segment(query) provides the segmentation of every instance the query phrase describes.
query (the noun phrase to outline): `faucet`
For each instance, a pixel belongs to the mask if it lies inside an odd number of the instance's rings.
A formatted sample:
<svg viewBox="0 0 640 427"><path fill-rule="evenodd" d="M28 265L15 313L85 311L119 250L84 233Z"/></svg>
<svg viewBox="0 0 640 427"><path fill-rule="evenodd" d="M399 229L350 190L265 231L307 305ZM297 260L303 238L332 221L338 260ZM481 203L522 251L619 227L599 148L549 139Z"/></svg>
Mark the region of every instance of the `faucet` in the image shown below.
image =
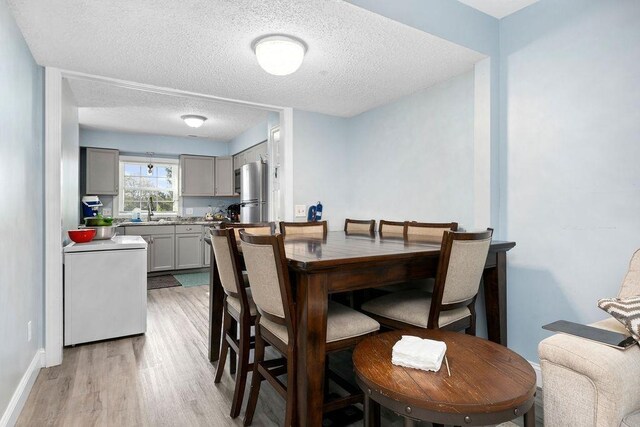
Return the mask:
<svg viewBox="0 0 640 427"><path fill-rule="evenodd" d="M148 221L152 221L151 217L154 216L153 209L152 204L153 206L153 200L152 196L150 196L147 204L148 216Z"/></svg>

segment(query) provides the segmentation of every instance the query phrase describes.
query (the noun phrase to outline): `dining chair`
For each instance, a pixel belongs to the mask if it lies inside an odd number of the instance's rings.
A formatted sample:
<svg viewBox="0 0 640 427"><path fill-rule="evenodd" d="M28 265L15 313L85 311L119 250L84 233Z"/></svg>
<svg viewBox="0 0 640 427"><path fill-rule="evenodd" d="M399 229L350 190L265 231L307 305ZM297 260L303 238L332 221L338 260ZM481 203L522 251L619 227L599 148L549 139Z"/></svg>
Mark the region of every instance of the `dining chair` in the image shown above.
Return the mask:
<svg viewBox="0 0 640 427"><path fill-rule="evenodd" d="M378 231L381 237L385 237L385 235L390 237L394 237L403 236L405 221L394 221L380 220L379 223Z"/></svg>
<svg viewBox="0 0 640 427"><path fill-rule="evenodd" d="M373 299L362 304L361 309L383 325L394 329L401 329L415 326L432 329L465 330L467 334L475 335L476 325L475 302L491 242L493 229L472 233L445 231L442 239L440 256L433 293L420 290L412 290L395 292Z"/></svg>
<svg viewBox="0 0 640 427"><path fill-rule="evenodd" d="M373 234L375 229L375 220L358 220L346 218L344 228L345 233Z"/></svg>
<svg viewBox="0 0 640 427"><path fill-rule="evenodd" d="M257 317L255 331L256 340L251 388L244 419L244 426L251 424L255 410L261 382L266 379L286 401L285 427L292 425L296 416L296 353L298 349L296 342L297 328L296 313L285 253L283 236L279 234L274 236L263 236L251 235L244 230L240 232L245 262L248 271L252 293L257 309ZM327 353L343 350L354 346L361 340L379 330L380 324L366 315L334 302L329 302L327 318L326 349ZM329 402L325 402L325 408L333 410L362 401L362 393L347 381L335 379L351 395ZM266 343L271 344L273 348L283 356L279 359L264 361ZM276 377L285 373L287 374L287 385Z"/></svg>
<svg viewBox="0 0 640 427"><path fill-rule="evenodd" d="M448 230L453 231L458 231L458 225L456 222L446 223L425 223L413 221L404 223L403 230L403 237L407 240L424 240L428 241L433 240L434 242L441 243L444 232Z"/></svg>
<svg viewBox="0 0 640 427"><path fill-rule="evenodd" d="M274 222L245 223L222 222L220 225L220 229L233 229L235 233L236 242L240 244L239 230L246 229L249 233L253 234L262 235L270 235L275 233L276 226Z"/></svg>
<svg viewBox="0 0 640 427"><path fill-rule="evenodd" d="M230 415L233 419L239 415L243 399L248 371L254 366L249 362L251 327L255 326L256 316L256 308L250 290L245 285L245 280L240 267L241 263L234 231L230 229L210 229L210 236L216 265L224 292L223 313L223 338L220 345L220 351L215 373L214 383L220 382L226 361L227 354L229 349L238 357L238 366L235 381L235 386ZM235 357L231 357L230 366L235 366ZM236 325L239 325L240 333L238 337Z"/></svg>
<svg viewBox="0 0 640 427"><path fill-rule="evenodd" d="M328 232L327 221L319 221L315 222L280 222L279 225L280 229L280 233L284 236L293 235L310 235L308 234L323 236L321 237L326 237Z"/></svg>

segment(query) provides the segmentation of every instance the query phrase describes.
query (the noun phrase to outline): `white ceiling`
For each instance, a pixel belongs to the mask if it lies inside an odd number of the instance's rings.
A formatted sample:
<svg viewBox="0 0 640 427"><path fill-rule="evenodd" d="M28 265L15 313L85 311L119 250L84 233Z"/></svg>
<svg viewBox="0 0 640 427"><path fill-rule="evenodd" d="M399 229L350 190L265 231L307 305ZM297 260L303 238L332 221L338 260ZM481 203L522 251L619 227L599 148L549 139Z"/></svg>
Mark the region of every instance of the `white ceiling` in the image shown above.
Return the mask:
<svg viewBox="0 0 640 427"><path fill-rule="evenodd" d="M230 140L257 123L266 119L266 111L235 104L210 101L146 92L119 87L109 84L85 80L70 79L69 83L79 109L79 121L81 126L100 129L186 137L190 135L217 140ZM209 118L201 128L189 128L180 117L186 114L196 114Z"/></svg>
<svg viewBox="0 0 640 427"><path fill-rule="evenodd" d="M339 0L138 0L134 1L38 0L7 0L37 62L42 65L241 100L286 106L340 116L351 116L430 86L471 69L484 55ZM280 77L268 75L258 65L250 45L257 37L273 33L286 33L297 37L307 42L308 50L303 66L291 76Z"/></svg>
<svg viewBox="0 0 640 427"><path fill-rule="evenodd" d="M538 1L539 0L459 0L460 2L472 7L496 18L500 19L528 6Z"/></svg>

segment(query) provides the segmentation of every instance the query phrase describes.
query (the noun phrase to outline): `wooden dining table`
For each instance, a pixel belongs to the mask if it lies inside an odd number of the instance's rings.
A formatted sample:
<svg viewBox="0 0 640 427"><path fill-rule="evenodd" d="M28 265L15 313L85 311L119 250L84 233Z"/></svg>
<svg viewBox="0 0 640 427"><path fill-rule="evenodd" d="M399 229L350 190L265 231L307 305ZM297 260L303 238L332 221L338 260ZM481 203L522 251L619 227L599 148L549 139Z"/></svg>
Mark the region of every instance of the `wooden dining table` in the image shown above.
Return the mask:
<svg viewBox="0 0 640 427"><path fill-rule="evenodd" d="M369 234L349 234L343 231L328 232L325 238L308 235L286 236L284 243L295 296L298 320L297 343L297 405L299 426L321 426L323 412L326 332L329 294L366 289L423 278L435 277L440 253L440 243L419 240L408 241L399 236L384 236L377 233ZM490 248L483 275L483 284L488 335L490 340L503 345L507 345L506 302L507 283L506 272L507 263L506 253L515 246L515 242L493 241ZM210 290L209 360L217 361L221 336L223 291L212 254Z"/></svg>

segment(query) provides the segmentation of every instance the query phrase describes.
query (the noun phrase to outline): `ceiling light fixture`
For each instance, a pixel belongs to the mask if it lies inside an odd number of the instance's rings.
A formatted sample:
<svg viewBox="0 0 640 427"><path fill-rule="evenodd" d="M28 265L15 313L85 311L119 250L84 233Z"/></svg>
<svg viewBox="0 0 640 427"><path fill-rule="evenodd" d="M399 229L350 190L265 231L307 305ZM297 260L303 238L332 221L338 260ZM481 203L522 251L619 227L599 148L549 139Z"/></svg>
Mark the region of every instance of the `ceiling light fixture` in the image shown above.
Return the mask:
<svg viewBox="0 0 640 427"><path fill-rule="evenodd" d="M254 42L253 47L259 65L268 73L279 76L283 76L291 74L298 70L302 63L307 49L306 45L302 41L289 36L281 35L272 35L258 39Z"/></svg>
<svg viewBox="0 0 640 427"><path fill-rule="evenodd" d="M202 126L207 119L206 117L198 115L183 115L181 117L188 126L194 128L198 128Z"/></svg>

